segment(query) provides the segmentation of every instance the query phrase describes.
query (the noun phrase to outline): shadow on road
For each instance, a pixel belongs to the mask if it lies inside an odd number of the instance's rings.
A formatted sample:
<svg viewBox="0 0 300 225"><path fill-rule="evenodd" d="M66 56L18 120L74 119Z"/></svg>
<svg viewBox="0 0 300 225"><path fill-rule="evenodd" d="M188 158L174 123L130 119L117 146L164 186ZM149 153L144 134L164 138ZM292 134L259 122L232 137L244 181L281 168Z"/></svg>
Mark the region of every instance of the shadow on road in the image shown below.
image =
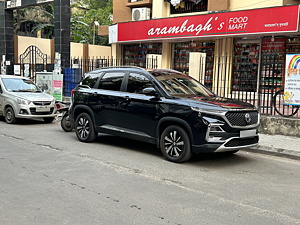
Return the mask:
<svg viewBox="0 0 300 225"><path fill-rule="evenodd" d="M143 142L124 138L120 137L103 134L99 134L96 142L100 144L119 147L124 149L124 151L135 151L153 155L163 158L162 154L159 148L156 147L156 145ZM221 153L209 153L197 154L192 157L189 161L185 163L196 165L199 163L199 166L207 165L205 166L214 166L214 167L218 166L222 167L226 165L231 166L235 164L245 163L250 160L249 157L245 157L245 154L241 155L239 152L235 154Z"/></svg>
<svg viewBox="0 0 300 225"><path fill-rule="evenodd" d="M23 119L19 118L18 117L17 122L16 124L10 124L13 125L30 125L41 124L45 124L45 123L42 118L40 119ZM0 121L1 121L5 122L5 118L2 116L0 116Z"/></svg>

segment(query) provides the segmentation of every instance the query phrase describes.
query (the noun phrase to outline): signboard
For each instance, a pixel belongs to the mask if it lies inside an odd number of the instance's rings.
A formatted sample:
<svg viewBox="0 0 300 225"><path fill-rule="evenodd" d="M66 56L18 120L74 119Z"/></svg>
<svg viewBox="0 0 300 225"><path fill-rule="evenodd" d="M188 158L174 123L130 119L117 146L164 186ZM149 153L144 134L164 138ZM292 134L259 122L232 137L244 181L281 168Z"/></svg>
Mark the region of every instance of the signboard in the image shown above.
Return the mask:
<svg viewBox="0 0 300 225"><path fill-rule="evenodd" d="M54 68L54 72L58 74L62 73L61 72L61 54L57 52L55 53Z"/></svg>
<svg viewBox="0 0 300 225"><path fill-rule="evenodd" d="M14 75L21 75L21 66L20 65L16 65L15 63L14 68Z"/></svg>
<svg viewBox="0 0 300 225"><path fill-rule="evenodd" d="M51 95L57 99L55 100L62 101L63 99L63 74L57 74L54 72L37 72L36 75L36 83L39 88L46 93Z"/></svg>
<svg viewBox="0 0 300 225"><path fill-rule="evenodd" d="M53 0L7 0L7 8L16 8L30 6L46 3L52 3L55 1Z"/></svg>
<svg viewBox="0 0 300 225"><path fill-rule="evenodd" d="M264 38L261 45L262 53L273 53L275 49L275 51L284 51L285 49L285 39L283 38L274 38L274 40L271 39L273 38Z"/></svg>
<svg viewBox="0 0 300 225"><path fill-rule="evenodd" d="M24 64L24 75L25 77L29 77L30 75L30 64Z"/></svg>
<svg viewBox="0 0 300 225"><path fill-rule="evenodd" d="M36 85L44 92L51 95L52 77L52 73L50 72L37 72L36 75Z"/></svg>
<svg viewBox="0 0 300 225"><path fill-rule="evenodd" d="M2 55L1 66L1 74L4 75L6 74L6 70L5 59L5 55Z"/></svg>
<svg viewBox="0 0 300 225"><path fill-rule="evenodd" d="M294 32L298 31L299 11L299 5L257 9L251 10L236 11L221 13L213 13L209 14L169 18L120 23L118 24L116 33L117 35L117 42L123 42L149 40L156 40L180 38L190 38L216 36L241 35L264 33L271 33Z"/></svg>
<svg viewBox="0 0 300 225"><path fill-rule="evenodd" d="M300 105L300 55L296 54L287 54L286 57L286 73L285 77L284 96L284 104L289 105Z"/></svg>
<svg viewBox="0 0 300 225"><path fill-rule="evenodd" d="M63 74L59 74L53 73L52 80L52 96L56 98L56 100L62 101L63 99Z"/></svg>

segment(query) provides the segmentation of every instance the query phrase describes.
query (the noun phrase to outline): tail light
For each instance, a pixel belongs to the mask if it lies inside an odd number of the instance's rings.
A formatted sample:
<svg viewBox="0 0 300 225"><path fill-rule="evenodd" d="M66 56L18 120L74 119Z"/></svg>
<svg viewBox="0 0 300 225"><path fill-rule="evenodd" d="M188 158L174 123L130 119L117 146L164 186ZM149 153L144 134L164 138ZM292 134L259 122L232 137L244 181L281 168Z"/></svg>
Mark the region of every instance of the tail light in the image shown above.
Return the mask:
<svg viewBox="0 0 300 225"><path fill-rule="evenodd" d="M74 88L71 92L71 97L73 97L75 92L75 90Z"/></svg>

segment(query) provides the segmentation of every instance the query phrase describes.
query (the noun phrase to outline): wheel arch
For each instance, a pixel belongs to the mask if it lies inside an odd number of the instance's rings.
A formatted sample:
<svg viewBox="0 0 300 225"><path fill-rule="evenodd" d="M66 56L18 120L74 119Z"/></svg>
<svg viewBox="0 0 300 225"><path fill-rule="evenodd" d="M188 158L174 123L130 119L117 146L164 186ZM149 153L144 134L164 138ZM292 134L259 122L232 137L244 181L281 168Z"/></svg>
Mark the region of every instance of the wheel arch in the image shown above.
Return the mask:
<svg viewBox="0 0 300 225"><path fill-rule="evenodd" d="M95 120L93 112L90 108L91 107L89 107L85 105L76 105L72 111L72 117L74 120L75 122L77 117L80 113L84 113L84 112L88 114L89 114L89 115L92 119L95 125Z"/></svg>
<svg viewBox="0 0 300 225"><path fill-rule="evenodd" d="M17 111L13 104L12 104L8 102L4 105L3 110L3 115L5 116L6 109L10 107L11 108L12 108L16 116L17 114L17 112L15 111Z"/></svg>
<svg viewBox="0 0 300 225"><path fill-rule="evenodd" d="M158 134L157 141L157 146L161 145L160 144L160 138L162 133L165 129L166 128L171 125L175 125L179 126L184 129L187 133L190 139L190 142L193 143L193 134L191 129L188 123L184 120L180 118L174 117L163 117L159 122L157 128L157 136Z"/></svg>

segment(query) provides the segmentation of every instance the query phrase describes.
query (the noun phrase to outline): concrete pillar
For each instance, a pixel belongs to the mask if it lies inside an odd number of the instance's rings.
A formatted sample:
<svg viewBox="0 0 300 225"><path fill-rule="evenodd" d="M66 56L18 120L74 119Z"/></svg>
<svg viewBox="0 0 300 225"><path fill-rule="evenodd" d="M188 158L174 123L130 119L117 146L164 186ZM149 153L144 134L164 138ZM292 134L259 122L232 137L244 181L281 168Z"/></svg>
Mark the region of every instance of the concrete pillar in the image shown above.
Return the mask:
<svg viewBox="0 0 300 225"><path fill-rule="evenodd" d="M172 58L172 44L168 42L163 42L162 45L162 68L169 69L171 68Z"/></svg>
<svg viewBox="0 0 300 225"><path fill-rule="evenodd" d="M169 17L170 13L170 3L168 2L163 1L159 0L153 0L152 7L152 19L158 18L162 18Z"/></svg>
<svg viewBox="0 0 300 225"><path fill-rule="evenodd" d="M55 46L55 52L59 52L61 54L62 64L62 68L66 68L70 67L70 0L54 0L54 24Z"/></svg>
<svg viewBox="0 0 300 225"><path fill-rule="evenodd" d="M0 4L0 61L2 61L2 57L4 54L6 58L5 60L10 62L10 65L7 65L6 69L6 73L9 74L13 74L14 51L14 40L13 19L13 11L11 10L5 10L5 6L6 2L1 1Z"/></svg>
<svg viewBox="0 0 300 225"><path fill-rule="evenodd" d="M233 44L233 39L231 38L222 38L224 39L219 39L215 41L214 65L213 84L212 91L219 95L226 97L228 97L231 91L232 64ZM218 87L222 86L223 88L221 89ZM222 93L219 93L220 89Z"/></svg>

